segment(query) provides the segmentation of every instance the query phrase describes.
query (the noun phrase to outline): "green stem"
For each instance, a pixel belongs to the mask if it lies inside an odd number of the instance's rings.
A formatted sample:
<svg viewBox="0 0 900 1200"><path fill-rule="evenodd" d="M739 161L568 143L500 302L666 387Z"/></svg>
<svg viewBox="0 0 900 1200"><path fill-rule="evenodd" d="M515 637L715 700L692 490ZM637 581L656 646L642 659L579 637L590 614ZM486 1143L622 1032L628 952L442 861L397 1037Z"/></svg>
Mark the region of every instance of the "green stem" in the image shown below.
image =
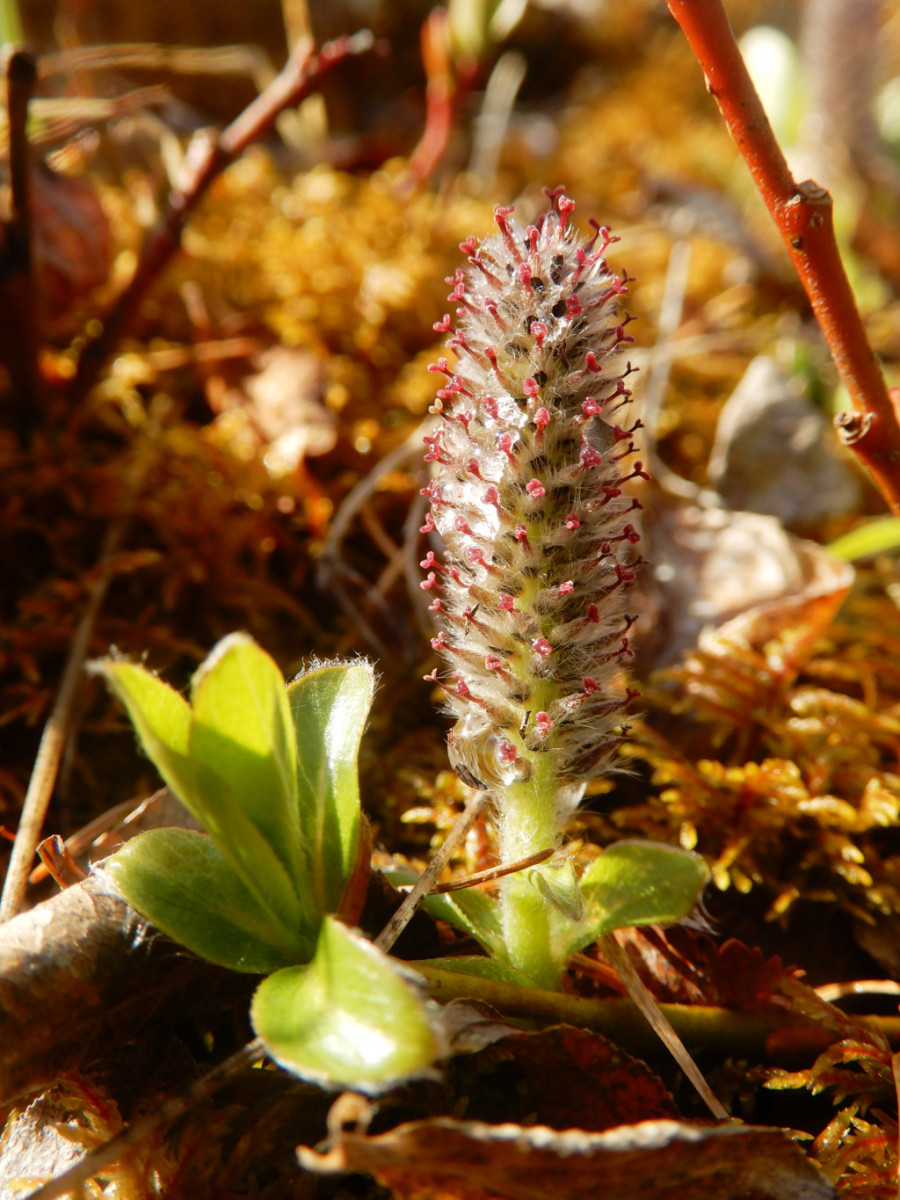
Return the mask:
<svg viewBox="0 0 900 1200"><path fill-rule="evenodd" d="M531 755L534 768L532 780L505 787L497 798L503 809L500 825L500 850L502 863L513 862L557 845L559 840L556 812L557 775L552 754ZM504 882L501 892L502 927L509 963L532 978L540 986L551 988L556 987L563 964L554 960L551 947L549 902L531 879L531 871L510 875Z"/></svg>
<svg viewBox="0 0 900 1200"><path fill-rule="evenodd" d="M659 1050L659 1037L630 999L595 1000L467 975L420 964L417 968L426 979L431 997L445 1004L454 999L467 998L484 1002L510 1018L544 1024L569 1024L598 1031L634 1053L645 1055ZM770 1039L777 1031L794 1028L819 1029L822 1035L822 1050L837 1036L810 1018L784 1010L748 1011L705 1006L661 1003L659 1007L685 1044L705 1051L747 1056L772 1055L775 1062L794 1053L796 1044L785 1040L784 1048L773 1047ZM894 1047L900 1045L900 1016L861 1016L853 1018L862 1026L886 1037Z"/></svg>

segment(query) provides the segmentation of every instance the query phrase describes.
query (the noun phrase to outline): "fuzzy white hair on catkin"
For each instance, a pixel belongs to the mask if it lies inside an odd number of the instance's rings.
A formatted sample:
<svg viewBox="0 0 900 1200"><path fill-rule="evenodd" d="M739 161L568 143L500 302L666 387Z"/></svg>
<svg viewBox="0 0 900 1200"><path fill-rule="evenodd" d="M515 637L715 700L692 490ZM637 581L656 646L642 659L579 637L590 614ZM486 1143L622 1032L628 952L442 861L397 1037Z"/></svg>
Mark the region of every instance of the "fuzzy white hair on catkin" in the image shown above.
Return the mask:
<svg viewBox="0 0 900 1200"><path fill-rule="evenodd" d="M612 239L599 225L588 241L567 221L574 205L559 189L551 195L551 208L535 225L520 226L503 207L494 212L499 232L479 245L472 238L461 245L469 264L452 278L457 324L448 315L435 328L452 334L447 345L457 361L441 358L432 370L447 377L433 408L442 418L438 431L427 439L433 474L426 490L432 508L423 532L438 531L447 549L442 560L431 551L422 564L440 632L432 643L449 667L449 675L428 677L441 685L456 724L448 740L452 763L466 780L491 788L528 781L542 756L551 755L556 768L559 817L563 820L579 802L586 783L604 772L620 739L623 709L632 696L623 666L629 657L627 598L639 561L634 513L640 506L624 485L644 472L623 414L631 395L624 383L631 370L620 352L631 340L619 307L626 281L608 270L604 255Z"/></svg>

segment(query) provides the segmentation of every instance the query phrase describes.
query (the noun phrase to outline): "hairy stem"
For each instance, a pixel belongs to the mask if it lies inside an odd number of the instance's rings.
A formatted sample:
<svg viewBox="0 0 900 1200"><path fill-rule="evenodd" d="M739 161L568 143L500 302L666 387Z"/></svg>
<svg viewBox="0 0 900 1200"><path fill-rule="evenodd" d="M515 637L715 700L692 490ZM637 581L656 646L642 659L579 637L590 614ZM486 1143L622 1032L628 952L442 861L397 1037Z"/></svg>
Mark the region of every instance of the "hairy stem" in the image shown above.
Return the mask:
<svg viewBox="0 0 900 1200"><path fill-rule="evenodd" d="M531 871L508 876L502 887L501 895L503 933L510 964L533 978L540 986L555 987L563 965L553 961L550 939L550 914L548 902L534 883ZM503 808L500 829L501 862L513 862L557 845L559 840L556 816L556 798L559 782L551 755L538 755L533 779L510 786L503 797Z"/></svg>

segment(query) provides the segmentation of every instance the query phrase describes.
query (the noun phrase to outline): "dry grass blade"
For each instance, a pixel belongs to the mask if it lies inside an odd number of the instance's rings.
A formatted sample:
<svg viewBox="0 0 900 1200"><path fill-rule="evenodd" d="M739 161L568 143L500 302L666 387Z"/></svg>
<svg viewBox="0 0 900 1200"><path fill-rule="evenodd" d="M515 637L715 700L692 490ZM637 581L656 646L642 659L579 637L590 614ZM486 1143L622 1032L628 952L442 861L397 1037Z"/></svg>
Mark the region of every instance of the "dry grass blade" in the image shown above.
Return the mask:
<svg viewBox="0 0 900 1200"><path fill-rule="evenodd" d="M26 794L0 902L0 922L8 921L21 909L34 858L56 779L93 629L110 581L108 576L103 576L94 584L86 608L72 642L54 706L43 732L30 781ZM125 524L124 518L120 518L109 528L101 561L109 559L121 545Z"/></svg>
<svg viewBox="0 0 900 1200"><path fill-rule="evenodd" d="M714 1094L676 1031L646 987L613 933L600 940L600 946L614 967L633 1002L640 1010L675 1059L679 1066L706 1104L715 1118L729 1121L729 1114Z"/></svg>
<svg viewBox="0 0 900 1200"><path fill-rule="evenodd" d="M375 940L375 945L384 952L389 951L424 899L432 891L436 881L452 855L462 842L475 819L483 812L490 798L489 793L481 791L474 794L442 845L386 926Z"/></svg>

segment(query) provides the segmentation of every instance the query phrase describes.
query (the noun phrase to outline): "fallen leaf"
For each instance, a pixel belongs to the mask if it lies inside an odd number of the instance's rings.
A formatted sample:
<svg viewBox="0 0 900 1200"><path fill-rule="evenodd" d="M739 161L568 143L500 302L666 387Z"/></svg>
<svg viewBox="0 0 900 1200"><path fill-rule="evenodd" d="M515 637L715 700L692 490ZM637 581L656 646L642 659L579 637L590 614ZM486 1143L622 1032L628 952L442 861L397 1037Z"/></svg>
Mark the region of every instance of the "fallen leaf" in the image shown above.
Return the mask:
<svg viewBox="0 0 900 1200"><path fill-rule="evenodd" d="M297 1151L301 1167L318 1173L361 1172L373 1175L400 1200L485 1200L495 1197L517 1200L595 1200L600 1192L620 1200L686 1200L740 1200L744 1197L771 1197L775 1200L826 1200L834 1195L831 1185L795 1143L781 1130L739 1125L701 1126L669 1120L646 1121L596 1134L573 1129L561 1133L543 1126L498 1125L441 1118L405 1123L385 1134L369 1137L344 1118L346 1096L332 1109L330 1149L321 1154L301 1145Z"/></svg>
<svg viewBox="0 0 900 1200"><path fill-rule="evenodd" d="M774 516L787 528L808 528L829 517L856 509L861 496L861 477L849 455L840 446L827 416L809 400L800 380L789 375L773 358L762 355L752 360L738 386L726 402L719 417L714 444L708 466L709 479L728 508Z"/></svg>
<svg viewBox="0 0 900 1200"><path fill-rule="evenodd" d="M111 265L111 242L109 224L94 184L88 179L63 175L41 163L31 178L30 199L34 232L34 258L39 280L38 293L47 316L55 321L80 304L85 295L106 282Z"/></svg>
<svg viewBox="0 0 900 1200"><path fill-rule="evenodd" d="M576 1127L597 1132L630 1122L679 1115L673 1100L659 1078L643 1063L598 1033L564 1024L527 1032L507 1028L506 1035L476 1054L455 1058L448 1069L450 1085L455 1094L468 1097L466 1115L473 1118L501 1115L506 1120L530 1119L559 1130Z"/></svg>
<svg viewBox="0 0 900 1200"><path fill-rule="evenodd" d="M62 1081L27 1105L12 1109L0 1139L0 1200L19 1200L41 1182L56 1176L73 1165L87 1151L92 1150L120 1132L122 1122L117 1104L101 1086L84 1084L76 1080ZM125 1167L113 1166L109 1172L119 1185L128 1185L134 1164Z"/></svg>
<svg viewBox="0 0 900 1200"><path fill-rule="evenodd" d="M729 656L735 643L753 648L764 655L770 669L781 671L799 664L814 639L826 630L853 583L854 569L816 543L788 534L775 518L756 513L736 512L666 496L655 508L647 530L654 576L651 586L651 604L658 618L641 652L657 667L671 664L695 646L707 653Z"/></svg>
<svg viewBox="0 0 900 1200"><path fill-rule="evenodd" d="M239 976L196 960L164 938L148 934L148 927L100 872L0 926L0 1104L38 1090L64 1075L86 1067L112 1045L125 1043L145 1029L151 1012L155 1021L183 1019L192 1011L218 1009L249 989Z"/></svg>
<svg viewBox="0 0 900 1200"><path fill-rule="evenodd" d="M767 958L758 947L750 947L734 937L721 942L683 926L674 925L664 930L656 927L632 928L619 931L617 937L627 950L641 977L658 1000L669 1003L701 1004L732 1008L751 1008L771 1002L771 994L782 978L794 978L804 973L793 967L784 965L778 954Z"/></svg>
<svg viewBox="0 0 900 1200"><path fill-rule="evenodd" d="M219 413L212 425L216 440L236 444L242 456L249 457L261 449L266 467L275 478L284 476L296 469L304 459L329 453L337 442L335 415L321 403L322 367L317 355L302 349L278 345L261 352L252 361L253 370L242 378L240 386L227 389L216 403Z"/></svg>

